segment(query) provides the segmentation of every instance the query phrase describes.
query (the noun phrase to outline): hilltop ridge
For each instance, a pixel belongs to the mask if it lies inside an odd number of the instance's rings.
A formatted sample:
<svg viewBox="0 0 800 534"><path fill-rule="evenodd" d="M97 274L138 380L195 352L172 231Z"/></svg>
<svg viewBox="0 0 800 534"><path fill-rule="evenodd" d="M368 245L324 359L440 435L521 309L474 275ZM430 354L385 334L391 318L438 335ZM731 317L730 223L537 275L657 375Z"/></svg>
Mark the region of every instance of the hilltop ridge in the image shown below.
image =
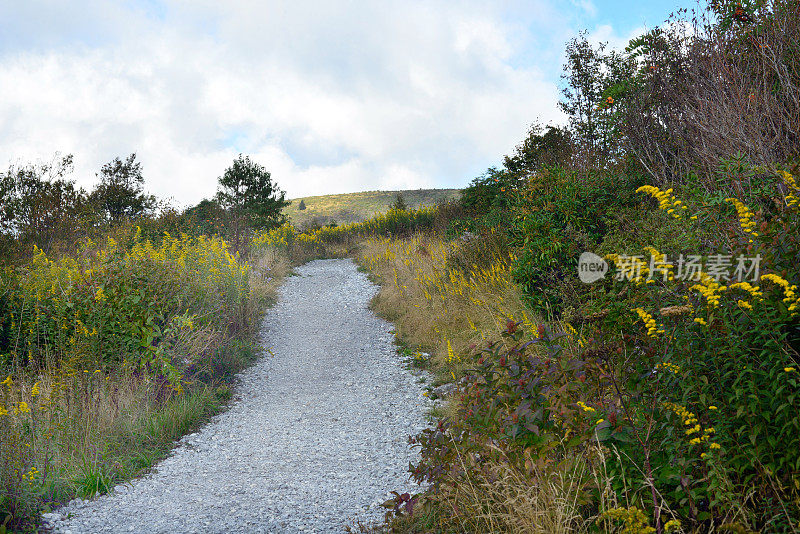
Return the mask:
<svg viewBox="0 0 800 534"><path fill-rule="evenodd" d="M417 208L424 205L434 205L440 202L460 198L461 189L418 189L415 190L374 191L302 197L291 199L291 204L282 210L295 226L301 226L313 222L322 225L332 222L343 224L362 221L387 210L395 201L398 194L402 195L404 201L409 208ZM305 206L304 210L298 209L302 200Z"/></svg>

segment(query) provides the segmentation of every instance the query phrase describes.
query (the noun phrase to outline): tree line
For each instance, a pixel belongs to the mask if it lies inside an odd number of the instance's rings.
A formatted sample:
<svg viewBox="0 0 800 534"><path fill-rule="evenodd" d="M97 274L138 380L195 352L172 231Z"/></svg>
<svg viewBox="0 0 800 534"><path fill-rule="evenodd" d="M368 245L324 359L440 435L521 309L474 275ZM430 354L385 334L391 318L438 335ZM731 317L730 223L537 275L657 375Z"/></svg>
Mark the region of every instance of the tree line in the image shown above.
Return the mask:
<svg viewBox="0 0 800 534"><path fill-rule="evenodd" d="M181 211L146 191L142 164L134 153L124 158L117 157L102 166L97 175L97 184L90 191L78 186L72 176L74 170L73 155L56 155L51 161L10 166L0 177L0 257L4 263L23 260L29 256L35 246L47 252L67 252L81 239L99 237L131 224L138 224L149 237L157 237L165 231L191 234L220 235L226 237L237 251L244 251L252 232L278 226L286 221L281 209L290 203L264 166L240 154L218 179L217 195Z"/></svg>
<svg viewBox="0 0 800 534"><path fill-rule="evenodd" d="M704 1L696 10L679 10L665 23L631 40L624 50L612 50L605 44L592 44L586 31L567 42L560 107L568 117L567 125L533 125L525 138L503 162L475 179L465 193L467 203L481 208L508 199L501 191L518 187L526 178L554 165L577 170L602 170L630 173L641 172L657 185L693 182L706 192L742 196L752 189L752 177L741 171L743 166L767 167L777 162L795 161L800 153L800 69L800 19L797 0ZM732 182L722 177L737 174Z"/></svg>

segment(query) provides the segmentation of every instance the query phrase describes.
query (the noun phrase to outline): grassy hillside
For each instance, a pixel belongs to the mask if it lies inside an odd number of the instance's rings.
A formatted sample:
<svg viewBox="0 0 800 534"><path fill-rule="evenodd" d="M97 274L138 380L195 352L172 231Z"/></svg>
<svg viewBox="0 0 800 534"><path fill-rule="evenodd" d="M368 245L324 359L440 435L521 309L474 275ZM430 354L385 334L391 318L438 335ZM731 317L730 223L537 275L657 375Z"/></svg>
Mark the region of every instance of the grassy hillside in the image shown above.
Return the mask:
<svg viewBox="0 0 800 534"><path fill-rule="evenodd" d="M460 189L421 189L417 190L391 191L371 191L354 193L304 197L292 200L291 204L283 210L295 226L303 226L314 220L320 224L326 224L332 221L342 224L362 221L385 211L395 200L398 193L402 195L405 202L409 208L417 208L424 205L434 205L442 201L460 198ZM306 206L305 210L298 210L301 200Z"/></svg>

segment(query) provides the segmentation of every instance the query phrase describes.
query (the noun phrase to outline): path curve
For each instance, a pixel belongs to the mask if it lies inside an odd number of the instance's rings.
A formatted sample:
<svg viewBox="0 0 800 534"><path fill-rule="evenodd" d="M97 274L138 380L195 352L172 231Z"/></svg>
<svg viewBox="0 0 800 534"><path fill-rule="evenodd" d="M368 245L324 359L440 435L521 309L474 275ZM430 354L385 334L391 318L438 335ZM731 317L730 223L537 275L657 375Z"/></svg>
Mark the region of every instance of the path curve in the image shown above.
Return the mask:
<svg viewBox="0 0 800 534"><path fill-rule="evenodd" d="M282 286L278 303L266 314L261 341L272 353L241 374L232 406L194 434L184 437L171 456L157 465L154 472L93 501L74 501L58 512L72 516L54 524L63 533L140 532L154 533L213 532L340 532L355 519L380 519L384 510L376 506L393 489L417 490L408 478L407 469L411 456L406 437L424 428L428 403L416 378L403 367L393 344L392 325L372 314L367 305L377 289L350 259L313 261L301 267Z"/></svg>

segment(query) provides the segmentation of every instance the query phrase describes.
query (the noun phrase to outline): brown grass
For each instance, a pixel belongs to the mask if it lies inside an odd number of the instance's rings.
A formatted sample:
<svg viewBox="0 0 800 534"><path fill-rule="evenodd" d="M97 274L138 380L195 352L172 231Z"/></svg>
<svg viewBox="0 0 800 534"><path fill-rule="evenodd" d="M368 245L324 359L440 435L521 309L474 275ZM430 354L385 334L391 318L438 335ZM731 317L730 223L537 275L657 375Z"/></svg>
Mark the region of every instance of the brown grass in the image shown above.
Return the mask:
<svg viewBox="0 0 800 534"><path fill-rule="evenodd" d="M487 465L466 469L467 476L453 487L441 493L442 505L450 507L460 529L467 532L503 532L543 534L579 533L588 531L588 523L580 512L580 493L581 481L591 472L583 459L573 462L569 465L532 467L528 472L524 472L504 462L493 462Z"/></svg>
<svg viewBox="0 0 800 534"><path fill-rule="evenodd" d="M510 319L520 323L523 330L531 333L542 322L525 305L511 277L509 249L502 236L491 232L476 239L448 241L434 234L419 234L403 239L374 238L363 243L357 260L381 283L381 290L373 301L374 310L395 323L400 338L411 347L428 351L433 356L424 364L436 374L439 382L452 381L472 365L472 356L488 342L503 341L500 335ZM595 513L584 508L582 489L607 479L599 473L603 460L590 451L577 455L553 454L540 461L531 457L520 466L504 457L504 452L493 449L484 459L474 458L474 454L459 454L460 468L444 477L437 492L425 494L414 516L395 519L390 526L393 532L503 532L540 533L587 532ZM453 394L438 411L440 416L455 416L459 406L459 397Z"/></svg>
<svg viewBox="0 0 800 534"><path fill-rule="evenodd" d="M432 353L433 369L445 376L460 373L466 364L465 357L492 341L497 341L508 320L523 321L523 328L531 330L538 321L525 306L512 280L509 269L510 257L488 239L481 239L474 242L447 242L430 234L417 234L407 239L376 238L367 240L362 246L358 261L380 280L382 287L373 304L375 311L394 322L401 338L409 345Z"/></svg>

